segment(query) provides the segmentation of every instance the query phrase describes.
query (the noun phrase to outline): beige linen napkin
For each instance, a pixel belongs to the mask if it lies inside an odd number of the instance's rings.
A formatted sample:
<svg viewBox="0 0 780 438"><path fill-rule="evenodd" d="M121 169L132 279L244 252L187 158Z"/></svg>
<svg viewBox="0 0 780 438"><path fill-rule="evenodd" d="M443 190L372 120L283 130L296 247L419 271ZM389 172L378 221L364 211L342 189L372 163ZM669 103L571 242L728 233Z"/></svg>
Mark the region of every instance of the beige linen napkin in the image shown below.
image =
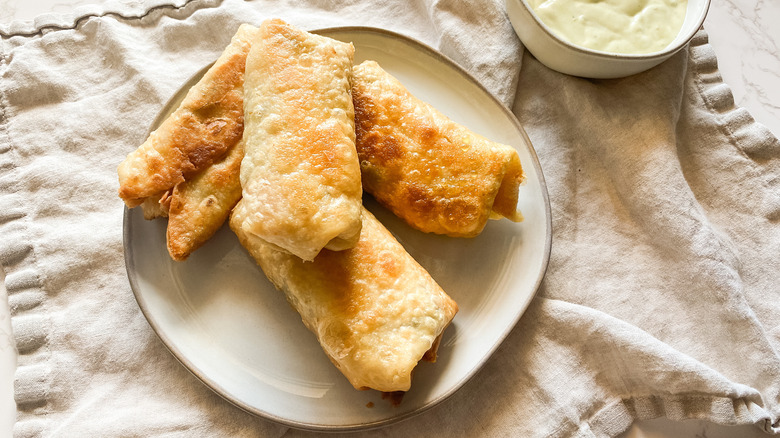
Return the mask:
<svg viewBox="0 0 780 438"><path fill-rule="evenodd" d="M591 81L554 73L523 52L499 1L301 2L192 0L154 3L150 9L115 2L86 16L43 18L32 24L1 27L0 102L0 250L19 361L14 390L18 408L15 436L310 436L244 413L213 393L185 370L160 343L137 307L125 274L122 247L122 204L117 195L116 165L144 139L147 128L167 99L183 82L221 52L240 23L279 17L304 28L360 24L387 28L427 42L463 65L518 114L539 154L553 206L553 248L547 278L528 312L484 368L455 395L422 415L389 427L350 436L616 436L638 418L704 418L727 424L754 424L770 432L780 432L780 178L780 143L733 103L702 32L688 49L650 72L621 80Z"/></svg>

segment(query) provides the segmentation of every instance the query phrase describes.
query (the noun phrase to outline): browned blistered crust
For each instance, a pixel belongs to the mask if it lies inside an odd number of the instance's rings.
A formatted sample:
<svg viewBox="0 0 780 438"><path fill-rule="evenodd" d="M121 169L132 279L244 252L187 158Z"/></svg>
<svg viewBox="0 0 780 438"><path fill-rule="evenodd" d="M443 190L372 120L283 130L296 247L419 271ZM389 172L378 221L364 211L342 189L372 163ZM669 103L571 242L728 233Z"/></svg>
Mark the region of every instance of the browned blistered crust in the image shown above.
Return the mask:
<svg viewBox="0 0 780 438"><path fill-rule="evenodd" d="M220 57L201 79L189 91L180 105L137 150L129 154L118 169L120 184L119 193L129 207L141 206L145 218L168 217L167 243L170 256L177 261L185 260L192 252L204 244L222 225L241 195L239 173L243 150L240 141L243 135L243 89L246 58L253 41L257 39L258 29L249 25L242 25Z"/></svg>
<svg viewBox="0 0 780 438"><path fill-rule="evenodd" d="M337 250L352 247L360 235L362 195L360 169L355 145L354 114L350 88L351 84L354 49L353 45L302 31L279 20L268 20L260 25L258 42L251 50L247 60L245 87L245 156L241 169L244 216L244 230L306 260L312 260L322 248Z"/></svg>
<svg viewBox="0 0 780 438"><path fill-rule="evenodd" d="M394 213L419 230L459 237L473 237L481 232L489 218L505 217L514 221L522 221L522 214L517 210L518 188L524 181L524 173L517 153L512 147L491 141L450 120L430 105L416 98L398 81L386 72L376 62L366 61L354 68L353 100L355 109L356 141L361 167L363 188Z"/></svg>
<svg viewBox="0 0 780 438"><path fill-rule="evenodd" d="M130 153L118 168L120 186L119 195L130 208L139 205L148 197L155 197L164 192L172 190L174 186L193 176L224 156L241 139L243 132L243 82L246 57L257 29L248 25L242 25L227 48L199 82L191 88L180 105L147 139L138 149Z"/></svg>
<svg viewBox="0 0 780 438"><path fill-rule="evenodd" d="M211 238L227 219L232 209L241 197L241 189L239 177L240 164L244 154L242 142L238 142L222 160L208 167L192 179L176 185L172 194L168 211L167 242L169 254L174 260L183 261L194 251Z"/></svg>
<svg viewBox="0 0 780 438"><path fill-rule="evenodd" d="M273 284L284 292L289 302L299 313L306 327L315 334L327 356L357 389L370 388L387 392L408 390L411 384L412 372L420 360L433 360L441 334L451 321L458 309L457 305L376 218L363 208L361 233L357 244L352 248L340 251L323 250L309 263L245 232L242 226L242 209L236 207L231 216L230 225L242 244L258 263Z"/></svg>

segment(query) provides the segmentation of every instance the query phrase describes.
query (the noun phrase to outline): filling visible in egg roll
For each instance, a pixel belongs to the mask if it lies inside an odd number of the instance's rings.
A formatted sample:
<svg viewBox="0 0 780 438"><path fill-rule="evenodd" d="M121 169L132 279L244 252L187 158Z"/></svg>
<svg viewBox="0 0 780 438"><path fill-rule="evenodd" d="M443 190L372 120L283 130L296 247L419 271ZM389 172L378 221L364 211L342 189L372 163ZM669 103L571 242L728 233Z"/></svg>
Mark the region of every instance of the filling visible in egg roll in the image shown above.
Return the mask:
<svg viewBox="0 0 780 438"><path fill-rule="evenodd" d="M385 71L375 61L365 61L354 68L353 96L355 109L356 141L361 167L363 188L382 204L415 228L423 231L459 237L474 237L482 231L488 218L507 218L513 221L522 221L522 215L517 209L518 189L524 180L524 173L517 153L513 147L491 141L452 121L430 105L413 96L400 82Z"/></svg>
<svg viewBox="0 0 780 438"><path fill-rule="evenodd" d="M263 241L243 230L242 209L236 208L231 216L230 224L242 244L257 262L274 285L285 293L288 301L300 315L306 327L314 333L328 357L356 389L374 389L385 392L407 391L411 386L412 371L420 360L434 361L440 336L457 312L457 305L404 249L384 226L367 209L362 212L362 230L357 244L352 248L341 251L323 250L312 262L306 262Z"/></svg>
<svg viewBox="0 0 780 438"><path fill-rule="evenodd" d="M238 208L243 209L241 227L247 233L263 239L305 260L311 260L324 248L339 250L354 246L360 233L362 196L359 164L355 147L354 112L351 96L352 69L354 49L352 45L299 30L279 20L268 20L260 26L260 39L253 46L247 59L245 86L245 156L241 168L242 201Z"/></svg>

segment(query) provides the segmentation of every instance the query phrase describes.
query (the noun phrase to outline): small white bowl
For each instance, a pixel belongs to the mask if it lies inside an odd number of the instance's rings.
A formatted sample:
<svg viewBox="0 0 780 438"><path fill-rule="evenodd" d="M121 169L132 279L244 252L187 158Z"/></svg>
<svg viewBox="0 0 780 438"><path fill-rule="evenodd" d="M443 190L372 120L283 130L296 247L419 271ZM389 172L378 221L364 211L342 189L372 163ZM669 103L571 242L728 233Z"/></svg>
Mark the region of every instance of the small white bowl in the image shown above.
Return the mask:
<svg viewBox="0 0 780 438"><path fill-rule="evenodd" d="M664 50L645 54L620 54L594 50L572 44L555 35L553 31L539 19L526 0L505 0L507 13L516 32L525 46L538 60L551 69L571 75L592 78L619 78L642 72L659 64L681 50L701 27L709 8L710 0L688 0L686 16L680 31L677 36Z"/></svg>

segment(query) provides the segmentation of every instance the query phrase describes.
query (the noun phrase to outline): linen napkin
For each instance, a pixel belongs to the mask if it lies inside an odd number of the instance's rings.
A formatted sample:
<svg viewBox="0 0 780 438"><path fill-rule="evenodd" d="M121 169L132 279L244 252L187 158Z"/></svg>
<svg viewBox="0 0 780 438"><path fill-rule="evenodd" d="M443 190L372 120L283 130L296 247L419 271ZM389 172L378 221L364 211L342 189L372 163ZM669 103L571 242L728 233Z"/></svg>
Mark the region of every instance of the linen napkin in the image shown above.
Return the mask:
<svg viewBox="0 0 780 438"><path fill-rule="evenodd" d="M189 77L219 55L240 23L279 17L305 29L356 24L383 27L415 38L437 48L467 69L519 116L540 157L552 204L554 234L550 265L543 285L522 320L480 372L453 396L420 416L383 428L350 436L484 436L595 437L619 435L635 420L665 416L673 419L702 418L725 424L754 424L767 432L780 433L780 143L745 111L735 107L702 31L687 49L649 72L618 80L586 80L552 72L522 50L499 1L283 1L194 0L130 5L118 2L69 17L43 17L31 25L15 24L1 28L0 111L0 250L19 361L14 389L18 412L15 436L311 436L247 414L220 398L189 374L159 342L136 305L125 274L122 246L122 204L117 195L116 165L145 138L146 130L167 99Z"/></svg>

